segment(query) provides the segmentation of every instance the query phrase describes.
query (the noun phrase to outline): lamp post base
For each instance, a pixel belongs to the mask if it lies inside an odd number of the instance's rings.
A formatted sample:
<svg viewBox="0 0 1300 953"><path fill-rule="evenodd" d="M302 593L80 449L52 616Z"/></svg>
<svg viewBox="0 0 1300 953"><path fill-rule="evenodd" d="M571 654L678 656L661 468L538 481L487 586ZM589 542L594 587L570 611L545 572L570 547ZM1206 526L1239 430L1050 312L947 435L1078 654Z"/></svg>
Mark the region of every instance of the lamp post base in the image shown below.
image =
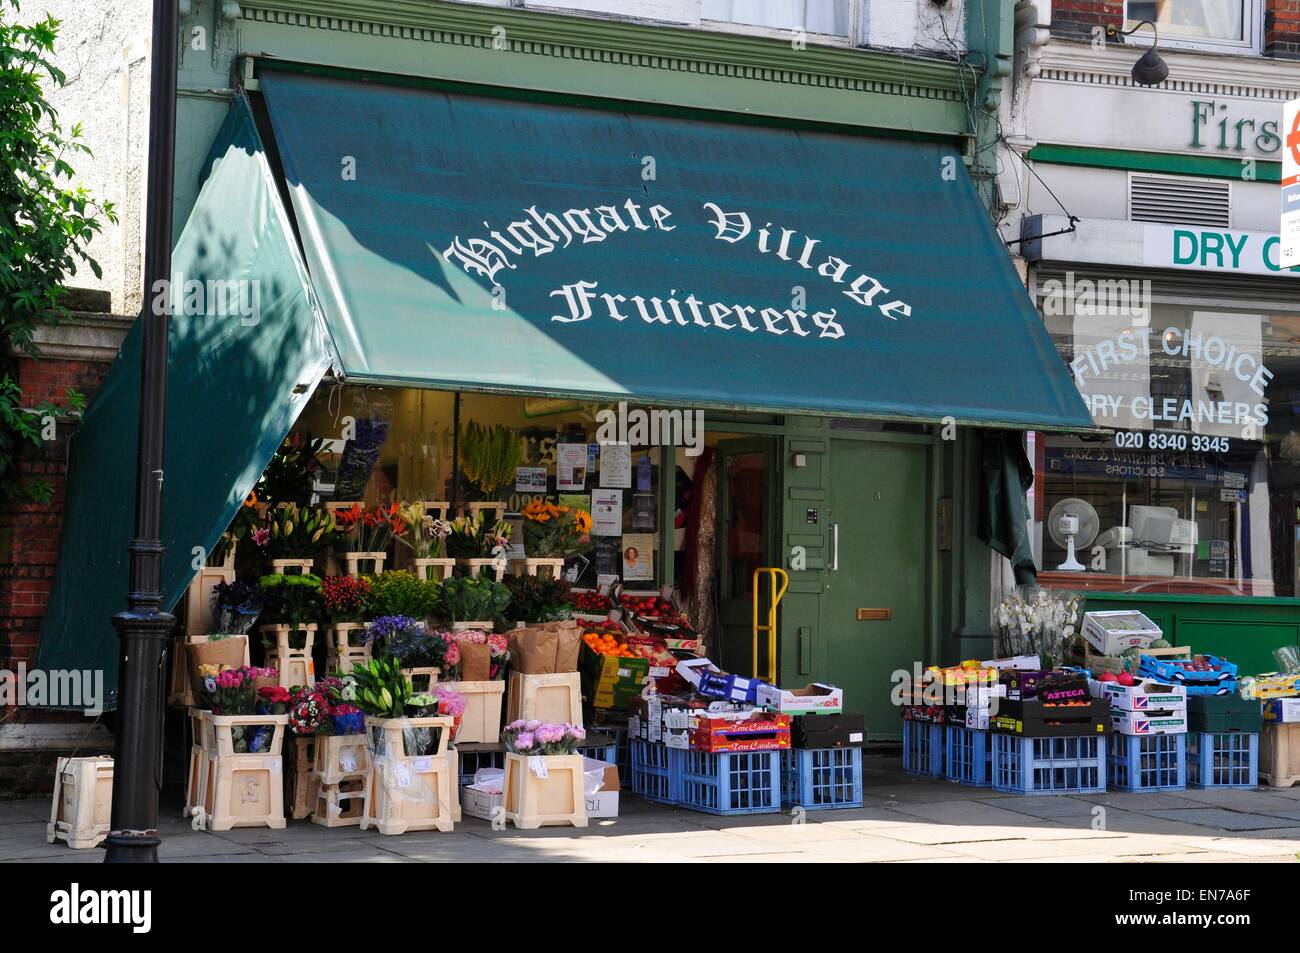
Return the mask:
<svg viewBox="0 0 1300 953"><path fill-rule="evenodd" d="M158 851L161 840L155 831L137 832L123 832L111 832L105 840L106 850L104 863L158 863Z"/></svg>

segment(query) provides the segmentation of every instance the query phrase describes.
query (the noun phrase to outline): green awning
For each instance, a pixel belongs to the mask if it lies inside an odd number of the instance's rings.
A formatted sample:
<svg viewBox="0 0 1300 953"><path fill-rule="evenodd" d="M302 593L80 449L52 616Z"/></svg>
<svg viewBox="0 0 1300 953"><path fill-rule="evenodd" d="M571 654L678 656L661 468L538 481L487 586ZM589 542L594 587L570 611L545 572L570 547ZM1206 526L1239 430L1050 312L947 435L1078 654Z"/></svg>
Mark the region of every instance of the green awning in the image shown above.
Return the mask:
<svg viewBox="0 0 1300 953"><path fill-rule="evenodd" d="M310 270L344 377L356 381L764 410L965 422L1020 427L1091 427L1091 421L955 151L943 145L514 99L286 71L267 63L259 77Z"/></svg>
<svg viewBox="0 0 1300 953"><path fill-rule="evenodd" d="M241 101L231 110L212 150L206 180L173 254L173 273L183 297L171 320L162 539L166 547L162 583L165 606L174 606L195 574L195 555L208 552L223 532L329 366L324 332L313 308L309 285L249 111ZM72 440L58 571L42 626L35 664L44 669L105 669L105 684L115 695L118 645L110 617L126 608L127 546L133 534L133 509L140 381L140 334L136 324Z"/></svg>

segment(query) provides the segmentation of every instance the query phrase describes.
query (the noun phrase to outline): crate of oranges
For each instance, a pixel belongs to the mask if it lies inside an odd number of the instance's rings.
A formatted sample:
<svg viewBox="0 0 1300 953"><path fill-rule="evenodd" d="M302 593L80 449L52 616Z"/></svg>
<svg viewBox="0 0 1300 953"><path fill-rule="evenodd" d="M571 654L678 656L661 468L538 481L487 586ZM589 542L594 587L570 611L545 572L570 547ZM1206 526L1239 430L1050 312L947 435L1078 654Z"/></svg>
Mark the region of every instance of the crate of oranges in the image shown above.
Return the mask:
<svg viewBox="0 0 1300 953"><path fill-rule="evenodd" d="M625 634L615 625L610 624L602 626L589 626L583 632L579 661L579 669L582 676L583 694L596 709L624 709L630 699L639 695L651 670L651 661L642 647L629 644Z"/></svg>
<svg viewBox="0 0 1300 953"><path fill-rule="evenodd" d="M620 658L636 658L640 656L616 635L609 632L590 630L583 633L582 640L584 645L599 655Z"/></svg>

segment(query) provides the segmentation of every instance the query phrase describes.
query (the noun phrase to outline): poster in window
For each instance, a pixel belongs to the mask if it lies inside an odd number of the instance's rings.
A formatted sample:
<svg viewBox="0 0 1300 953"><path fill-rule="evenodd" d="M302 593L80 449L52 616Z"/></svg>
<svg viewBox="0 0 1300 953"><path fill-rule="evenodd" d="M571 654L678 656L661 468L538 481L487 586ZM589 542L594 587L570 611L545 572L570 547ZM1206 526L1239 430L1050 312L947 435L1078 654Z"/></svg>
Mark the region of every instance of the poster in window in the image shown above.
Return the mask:
<svg viewBox="0 0 1300 953"><path fill-rule="evenodd" d="M591 493L592 534L596 536L618 536L622 534L623 512L623 491L619 489L596 489Z"/></svg>
<svg viewBox="0 0 1300 953"><path fill-rule="evenodd" d="M587 444L557 444L557 482L556 487L558 492L581 490L585 489L587 473L588 451Z"/></svg>
<svg viewBox="0 0 1300 953"><path fill-rule="evenodd" d="M600 444L600 486L608 488L632 488L632 467L631 448L630 444L612 443Z"/></svg>
<svg viewBox="0 0 1300 953"><path fill-rule="evenodd" d="M623 580L628 581L653 581L654 576L653 567L654 537L652 533L635 533L622 536L622 554Z"/></svg>

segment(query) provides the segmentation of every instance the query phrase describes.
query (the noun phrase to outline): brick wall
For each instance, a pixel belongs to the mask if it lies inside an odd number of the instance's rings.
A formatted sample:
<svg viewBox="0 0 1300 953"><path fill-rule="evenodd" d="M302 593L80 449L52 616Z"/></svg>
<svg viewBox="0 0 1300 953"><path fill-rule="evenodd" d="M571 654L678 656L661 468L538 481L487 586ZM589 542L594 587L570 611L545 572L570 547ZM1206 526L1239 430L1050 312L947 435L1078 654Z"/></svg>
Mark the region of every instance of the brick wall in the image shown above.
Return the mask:
<svg viewBox="0 0 1300 953"><path fill-rule="evenodd" d="M1073 39L1091 40L1095 27L1111 25L1122 28L1124 13L1124 0L1052 0L1052 35ZM1264 55L1284 59L1300 59L1300 0L1265 0L1263 49Z"/></svg>
<svg viewBox="0 0 1300 953"><path fill-rule="evenodd" d="M75 430L75 423L59 422L56 439L25 450L19 465L23 480L45 480L53 490L49 503L19 502L0 504L0 668L14 671L19 661L31 665L57 562L67 470L68 439ZM18 363L18 379L24 393L24 401L29 407L46 399L62 402L69 386L92 398L110 365L105 360L46 357L39 361L24 357ZM25 721L24 711L0 711L0 721Z"/></svg>
<svg viewBox="0 0 1300 953"><path fill-rule="evenodd" d="M1265 11L1264 28L1264 55L1287 59L1300 59L1300 0L1267 0Z"/></svg>
<svg viewBox="0 0 1300 953"><path fill-rule="evenodd" d="M1077 39L1091 40L1095 27L1111 25L1122 27L1124 6L1123 0L1053 0L1051 28L1053 35Z"/></svg>

